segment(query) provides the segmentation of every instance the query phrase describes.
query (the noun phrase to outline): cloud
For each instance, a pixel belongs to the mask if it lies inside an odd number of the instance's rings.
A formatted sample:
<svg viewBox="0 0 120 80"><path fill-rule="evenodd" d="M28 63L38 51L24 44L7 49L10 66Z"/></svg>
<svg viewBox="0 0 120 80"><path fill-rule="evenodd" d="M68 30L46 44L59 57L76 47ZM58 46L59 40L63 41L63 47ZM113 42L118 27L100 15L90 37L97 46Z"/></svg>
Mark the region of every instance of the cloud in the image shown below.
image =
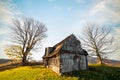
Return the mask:
<svg viewBox="0 0 120 80"><path fill-rule="evenodd" d="M63 9L61 7L55 6L53 8L58 11L61 11Z"/></svg>
<svg viewBox="0 0 120 80"><path fill-rule="evenodd" d="M120 22L120 5L119 7L120 0L101 0L103 1L99 1L98 3L93 6L95 7L92 7L92 8L89 13L91 14L89 15L93 17L96 16L100 16L98 18L107 22L118 23Z"/></svg>
<svg viewBox="0 0 120 80"><path fill-rule="evenodd" d="M115 29L115 34L117 35L114 36L116 41L115 40L116 44L116 46L117 44L119 48L120 44L119 41L120 43L120 28L116 27L117 28L113 28Z"/></svg>
<svg viewBox="0 0 120 80"><path fill-rule="evenodd" d="M2 35L8 33L8 30L0 29L0 35Z"/></svg>
<svg viewBox="0 0 120 80"><path fill-rule="evenodd" d="M7 40L10 40L8 39L9 35L9 30L8 25L9 27L12 23L11 22L12 18L15 18L13 17L17 15L21 13L19 12L21 11L17 10L16 6L12 3L12 0L0 0L0 57L4 58L2 57L6 58L6 55L4 54L4 50L6 46L7 45L11 43Z"/></svg>
<svg viewBox="0 0 120 80"><path fill-rule="evenodd" d="M56 0L48 0L48 2L52 2Z"/></svg>
<svg viewBox="0 0 120 80"><path fill-rule="evenodd" d="M78 3L83 3L85 1L83 0L74 0Z"/></svg>
<svg viewBox="0 0 120 80"><path fill-rule="evenodd" d="M8 46L6 45L10 44L10 42L6 40L0 40L1 46L3 47L0 47L0 58L7 58L7 56L4 52L4 49Z"/></svg>
<svg viewBox="0 0 120 80"><path fill-rule="evenodd" d="M115 28L116 33L118 34L118 36L120 37L120 28ZM120 38L119 38L120 39Z"/></svg>
<svg viewBox="0 0 120 80"><path fill-rule="evenodd" d="M74 9L72 7L68 7L67 10L68 11L72 11Z"/></svg>
<svg viewBox="0 0 120 80"><path fill-rule="evenodd" d="M111 58L114 57L119 60L120 60L120 28L119 27L115 27L114 30L115 30L114 37L114 44L113 48L115 48L115 51L111 54Z"/></svg>
<svg viewBox="0 0 120 80"><path fill-rule="evenodd" d="M5 24L3 23L7 24L11 22L11 19L15 16L13 15L20 14L20 11L16 10L16 9L15 5L11 3L11 0L0 0L0 23L1 23Z"/></svg>

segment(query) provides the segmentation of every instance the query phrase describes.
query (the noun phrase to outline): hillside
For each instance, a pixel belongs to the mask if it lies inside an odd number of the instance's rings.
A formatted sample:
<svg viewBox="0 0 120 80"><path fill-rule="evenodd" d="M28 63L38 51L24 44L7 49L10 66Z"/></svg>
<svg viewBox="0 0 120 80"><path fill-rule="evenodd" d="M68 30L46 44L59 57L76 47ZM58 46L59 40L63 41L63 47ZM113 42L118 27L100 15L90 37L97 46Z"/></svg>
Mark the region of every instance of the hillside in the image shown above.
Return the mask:
<svg viewBox="0 0 120 80"><path fill-rule="evenodd" d="M98 66L100 65L96 66L93 65L89 67L89 70L81 71L77 71L65 74L62 76L61 76L57 74L51 70L47 68L45 68L42 66L30 66L18 67L13 69L5 70L0 72L0 80L120 80L120 68L115 67L103 66Z"/></svg>
<svg viewBox="0 0 120 80"><path fill-rule="evenodd" d="M116 60L104 59L103 58L103 62L111 66L120 66L120 61ZM97 62L97 58L93 57L88 56L90 57L88 57L88 62L91 64L96 64Z"/></svg>
<svg viewBox="0 0 120 80"><path fill-rule="evenodd" d="M0 64L7 63L7 62L11 62L13 60L9 59L0 59Z"/></svg>

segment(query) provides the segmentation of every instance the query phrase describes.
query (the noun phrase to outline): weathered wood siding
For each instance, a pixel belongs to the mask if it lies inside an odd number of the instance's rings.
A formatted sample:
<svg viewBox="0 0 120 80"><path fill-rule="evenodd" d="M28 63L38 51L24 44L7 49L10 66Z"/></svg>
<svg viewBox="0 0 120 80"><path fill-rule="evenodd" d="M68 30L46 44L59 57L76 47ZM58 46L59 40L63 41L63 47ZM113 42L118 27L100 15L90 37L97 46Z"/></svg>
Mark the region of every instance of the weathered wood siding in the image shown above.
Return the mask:
<svg viewBox="0 0 120 80"><path fill-rule="evenodd" d="M60 55L61 59L61 65L60 63L61 69L61 73L70 72L70 71L79 70L83 70L87 69L86 62L86 56L84 55L80 55L76 57L75 58L76 55L75 54L63 53Z"/></svg>
<svg viewBox="0 0 120 80"><path fill-rule="evenodd" d="M63 44L65 45L63 45L61 50L67 50L72 52L82 52L82 47L81 49L80 41L76 39L77 38L73 36L73 37L68 40L68 41ZM75 53L73 53L73 54L74 54Z"/></svg>
<svg viewBox="0 0 120 80"><path fill-rule="evenodd" d="M80 70L86 70L87 69L87 65L85 64L87 64L86 59L87 57L83 55L81 55L80 58Z"/></svg>
<svg viewBox="0 0 120 80"><path fill-rule="evenodd" d="M48 68L49 68L56 72L56 73L60 73L60 66L59 68L60 64L60 60L58 55L57 57L53 57L49 59L48 64Z"/></svg>
<svg viewBox="0 0 120 80"><path fill-rule="evenodd" d="M65 54L61 54L60 58L61 56L61 73L63 73L73 71L73 66L74 64L73 59L73 55L75 54L71 54L63 53Z"/></svg>

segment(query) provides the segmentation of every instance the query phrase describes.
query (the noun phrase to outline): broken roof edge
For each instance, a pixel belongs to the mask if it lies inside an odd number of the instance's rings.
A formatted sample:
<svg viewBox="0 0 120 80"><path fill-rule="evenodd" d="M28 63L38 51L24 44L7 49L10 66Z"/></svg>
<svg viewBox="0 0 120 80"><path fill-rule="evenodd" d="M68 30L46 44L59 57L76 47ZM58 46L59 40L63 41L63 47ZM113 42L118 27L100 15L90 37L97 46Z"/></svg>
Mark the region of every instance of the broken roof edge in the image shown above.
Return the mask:
<svg viewBox="0 0 120 80"><path fill-rule="evenodd" d="M54 49L51 53L51 54L55 52L54 50L57 49L55 48L61 44L65 44L63 43L68 40L70 37L74 36L75 38L75 35L73 33L71 34L67 37L62 40L58 43L53 46L52 48ZM46 51L45 54L42 56L45 57L46 55ZM45 47L45 51L46 49L47 48L49 47ZM62 47L62 46L61 45L61 47Z"/></svg>
<svg viewBox="0 0 120 80"><path fill-rule="evenodd" d="M79 40L73 33L67 37L52 47L53 49L51 53L50 52L49 56L44 55L43 57L47 57L51 56L49 57L56 55L58 52L59 54L60 49L61 51L62 46L65 42L65 40L66 42L69 38L74 37L78 40ZM83 49L83 52L86 52L84 54L82 53L81 55L88 55L87 51ZM56 48L60 45L61 45L59 49L56 51ZM48 48L47 46L46 48ZM80 51L79 53L81 53Z"/></svg>
<svg viewBox="0 0 120 80"><path fill-rule="evenodd" d="M71 34L67 37L65 38L61 41L52 47L55 47L63 43L67 40L73 36L75 37L75 35L73 33Z"/></svg>

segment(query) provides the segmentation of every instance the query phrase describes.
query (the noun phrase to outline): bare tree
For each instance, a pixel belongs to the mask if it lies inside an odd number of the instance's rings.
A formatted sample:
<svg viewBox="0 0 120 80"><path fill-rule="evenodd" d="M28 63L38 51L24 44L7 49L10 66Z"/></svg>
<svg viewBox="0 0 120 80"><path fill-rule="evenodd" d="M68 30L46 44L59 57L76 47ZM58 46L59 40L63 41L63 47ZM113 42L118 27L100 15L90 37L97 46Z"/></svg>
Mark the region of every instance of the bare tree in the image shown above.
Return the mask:
<svg viewBox="0 0 120 80"><path fill-rule="evenodd" d="M21 61L23 57L22 50L21 46L13 45L9 45L11 46L7 46L4 51L5 51L6 55L10 58L14 60L17 60ZM27 59L27 60L31 57L28 57L32 54L30 53L29 52Z"/></svg>
<svg viewBox="0 0 120 80"><path fill-rule="evenodd" d="M22 57L23 55L22 60L22 64L25 65L26 65L27 61L27 57L31 50L38 48L39 45L40 47L41 43L46 36L46 32L47 30L46 26L42 23L39 23L41 22L35 20L32 18L28 18L24 17L24 18L21 19L23 20L13 19L13 23L14 25L12 28L11 26L12 34L13 37L12 38L13 42L21 46L22 50Z"/></svg>
<svg viewBox="0 0 120 80"><path fill-rule="evenodd" d="M4 51L5 51L6 55L10 58L14 60L18 60L21 61L23 57L22 48L21 46L13 45L9 45L11 46L7 46ZM27 60L31 58L30 55L32 55L30 52L27 57Z"/></svg>
<svg viewBox="0 0 120 80"><path fill-rule="evenodd" d="M85 48L86 48L89 53L95 53L98 58L99 63L102 64L103 64L103 58L107 56L104 56L108 53L110 53L114 50L111 48L111 46L113 42L113 38L114 37L110 36L110 33L111 29L101 25L93 24L88 23L88 25L87 23L84 27L83 38L82 39L84 43L85 44L83 44Z"/></svg>

